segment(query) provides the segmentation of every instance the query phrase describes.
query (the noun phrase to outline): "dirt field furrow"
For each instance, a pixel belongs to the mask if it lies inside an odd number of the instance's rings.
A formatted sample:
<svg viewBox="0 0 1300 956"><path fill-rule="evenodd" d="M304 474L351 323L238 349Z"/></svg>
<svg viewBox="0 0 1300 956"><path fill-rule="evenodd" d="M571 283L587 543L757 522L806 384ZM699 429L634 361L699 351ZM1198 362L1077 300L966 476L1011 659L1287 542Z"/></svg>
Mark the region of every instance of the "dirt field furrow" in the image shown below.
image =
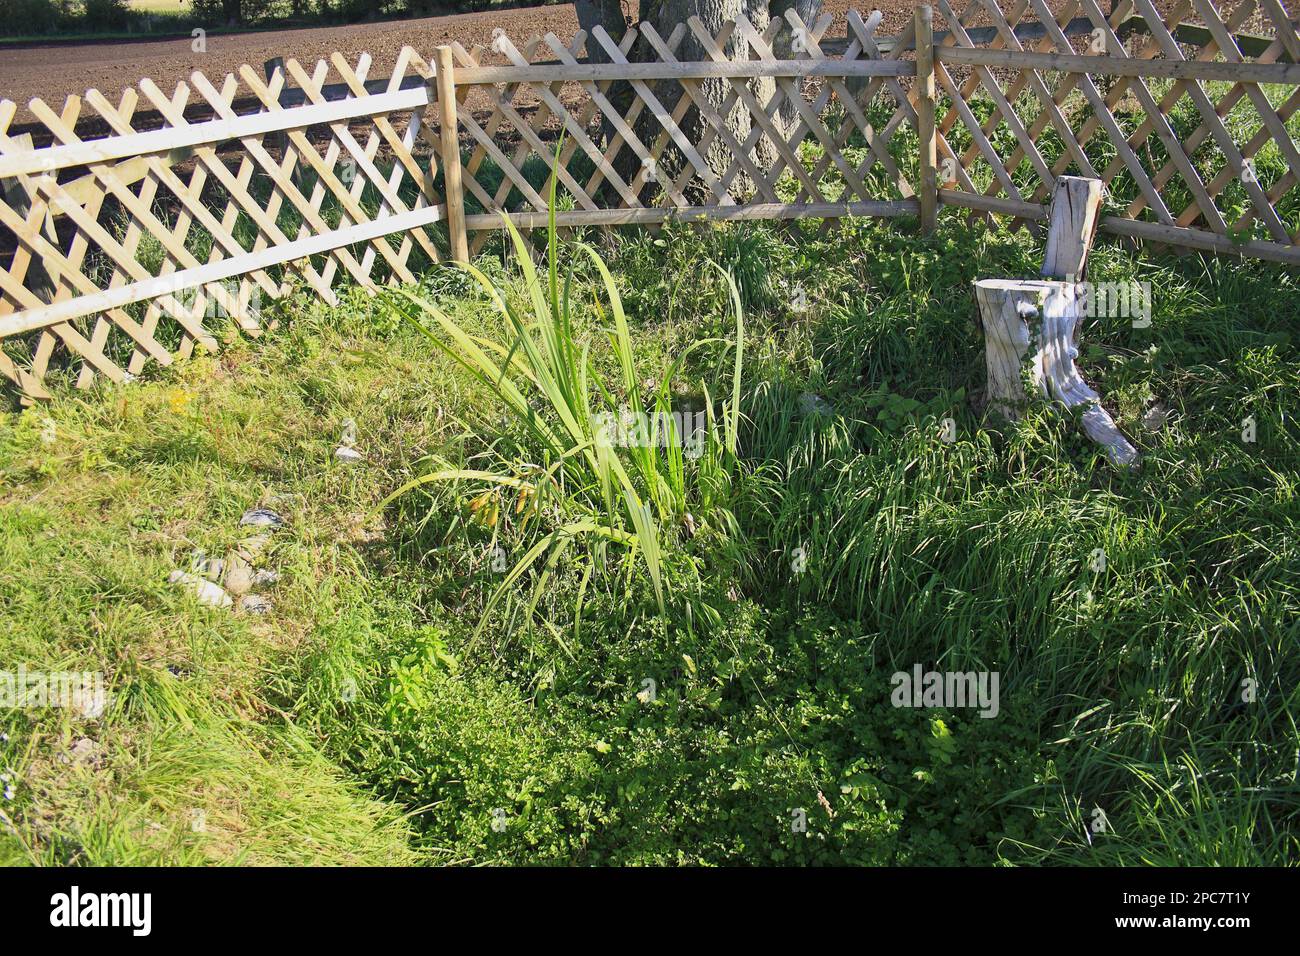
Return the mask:
<svg viewBox="0 0 1300 956"><path fill-rule="evenodd" d="M20 107L14 123L22 125L33 120L25 106L37 96L58 111L68 97L95 88L116 101L123 89L137 84L142 77L149 77L168 93L197 70L215 80L247 63L260 69L264 61L280 55L309 65L337 51L352 60L367 51L373 59L372 77L390 70L402 46L411 45L429 58L435 46L455 39L467 47L490 44L494 28L504 28L519 45L533 35L552 32L568 43L577 29L577 18L572 4L488 11L411 20L266 32L208 36L204 53L193 52L190 38L155 41L55 43L0 49L0 98L12 100ZM885 0L879 3L827 0L823 9L837 18L830 35L844 35L844 14L851 5L865 13L878 6L885 15L878 36L896 35L912 15L915 0ZM1049 0L1049 6L1056 10L1064 0ZM1170 0L1157 0L1161 10Z"/></svg>

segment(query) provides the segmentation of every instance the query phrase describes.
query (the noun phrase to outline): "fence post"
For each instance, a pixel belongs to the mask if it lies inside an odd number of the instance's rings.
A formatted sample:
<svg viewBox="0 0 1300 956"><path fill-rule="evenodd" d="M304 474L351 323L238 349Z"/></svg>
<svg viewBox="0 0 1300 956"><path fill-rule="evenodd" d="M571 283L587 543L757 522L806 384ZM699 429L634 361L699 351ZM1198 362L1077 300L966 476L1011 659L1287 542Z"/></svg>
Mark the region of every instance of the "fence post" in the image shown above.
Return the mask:
<svg viewBox="0 0 1300 956"><path fill-rule="evenodd" d="M918 119L920 181L919 185L920 223L923 235L932 233L936 227L938 194L937 175L937 147L935 117L936 86L935 81L932 7L923 5L915 9L916 89L916 108Z"/></svg>
<svg viewBox="0 0 1300 956"><path fill-rule="evenodd" d="M453 259L467 262L469 258L465 220L453 59L451 46L436 47L436 81L440 118L441 150L444 178L444 194Z"/></svg>

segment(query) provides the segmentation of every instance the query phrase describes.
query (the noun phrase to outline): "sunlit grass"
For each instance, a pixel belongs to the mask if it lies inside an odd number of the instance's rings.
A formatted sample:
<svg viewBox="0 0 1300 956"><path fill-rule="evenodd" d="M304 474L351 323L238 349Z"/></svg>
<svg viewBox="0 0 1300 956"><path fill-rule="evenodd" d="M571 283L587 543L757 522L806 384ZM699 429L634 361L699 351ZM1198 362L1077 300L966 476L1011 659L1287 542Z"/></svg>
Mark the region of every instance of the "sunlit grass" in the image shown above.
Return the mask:
<svg viewBox="0 0 1300 956"><path fill-rule="evenodd" d="M322 860L478 862L1276 863L1296 860L1300 583L1300 445L1295 276L1265 263L1135 254L1103 240L1091 260L1095 280L1152 283L1152 327L1136 330L1125 317L1091 319L1080 332L1081 364L1143 456L1136 472L1117 473L1063 415L1044 407L1014 426L985 419L978 405L985 372L969 282L985 275L1034 275L1043 250L1030 238L965 224L950 210L933 238L918 238L911 223L848 222L830 236L759 226L627 232L594 243L610 283L585 251L558 243L535 273L494 242L474 277L446 267L428 270L406 323L374 296L352 293L338 310L290 302L291 331L120 389L64 397L2 425L0 559L4 660L106 669L121 700L106 721L9 713L2 759L19 774L5 859L101 861L302 861L309 844ZM629 484L651 511L663 601L634 546L586 539L509 573L534 545L576 519L641 535L624 503L604 500L601 465L574 451L590 439L590 414L629 399L644 409L664 400L713 409L719 437L725 405L740 409L726 469L617 448ZM220 551L243 508L272 491L290 495L292 523L275 558L285 577L271 621L201 611L164 581L195 547ZM1000 716L893 708L887 679L912 665L1000 672ZM556 463L554 493L524 527L518 484L485 503L500 477L528 483ZM355 417L367 463L352 471L331 462L339 422ZM100 744L105 771L73 771L58 759L82 735ZM446 465L448 481L425 482L375 514L391 492ZM807 808L812 839L790 833L790 808ZM188 829L193 809L205 809L209 838ZM231 798L236 776L253 780L247 802ZM743 310L744 366L736 365L737 312ZM56 423L57 445L42 445L46 414ZM943 417L955 419L956 442L940 439ZM1241 440L1248 414L1258 440Z"/></svg>

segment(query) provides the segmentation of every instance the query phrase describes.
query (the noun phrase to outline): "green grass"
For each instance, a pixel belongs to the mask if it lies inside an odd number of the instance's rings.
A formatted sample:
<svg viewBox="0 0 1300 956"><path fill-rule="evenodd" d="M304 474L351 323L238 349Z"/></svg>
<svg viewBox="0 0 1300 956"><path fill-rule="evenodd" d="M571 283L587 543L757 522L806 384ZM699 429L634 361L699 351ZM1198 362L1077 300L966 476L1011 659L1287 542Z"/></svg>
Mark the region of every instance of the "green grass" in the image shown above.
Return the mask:
<svg viewBox="0 0 1300 956"><path fill-rule="evenodd" d="M600 246L627 317L618 335L603 278L576 249L559 250L565 320L555 326L549 277L536 290L494 251L476 264L521 320L516 324L466 275L434 268L417 292L442 312L418 330L379 300L356 293L335 311L298 299L283 306L284 330L123 388L68 395L0 425L0 661L106 671L115 694L104 718L86 722L61 711L8 711L1 758L17 780L1 851L8 862L863 863L1252 864L1296 861L1300 592L1300 400L1295 276L1265 263L1136 255L1106 241L1093 254L1092 279L1153 283L1153 327L1135 331L1124 318L1088 321L1080 364L1144 455L1139 470L1118 474L1063 416L1046 408L1011 426L977 413L984 364L969 283L979 276L1035 274L1042 247L1028 236L990 232L946 214L935 237L919 239L912 223L852 223L824 238L810 225L622 232ZM562 409L590 413L566 385L512 412L497 379L464 369L465 342L514 348L514 377L588 368L591 401L600 377L616 405L642 389L721 410L735 377L736 304L712 260L734 275L744 318L737 451L725 474L659 449L631 481L640 496L660 473L670 488L653 526L661 587L630 551L592 534L505 582L515 562L579 513L607 526L631 519L601 504L599 470L569 472L537 513L464 472L520 475L539 465ZM198 547L217 554L234 539L239 513L274 494L292 520L272 556L284 576L267 619L201 609L165 580ZM913 667L1000 673L1000 713L892 707L890 674ZM365 463L349 469L330 459L342 419L355 418ZM81 736L98 742L99 765L60 759ZM390 492L440 469L463 477L424 483L380 509ZM1170 414L1150 431L1139 420L1157 402ZM941 417L956 420L957 441L939 440ZM1240 440L1244 416L1256 418L1257 442Z"/></svg>
<svg viewBox="0 0 1300 956"><path fill-rule="evenodd" d="M387 427L376 399L397 396L424 408L428 372L420 361L331 327L302 324L293 335L185 363L154 381L63 399L0 425L0 566L4 566L2 659L40 670L103 670L113 701L102 720L85 722L64 711L3 713L3 763L16 782L14 796L0 808L15 826L0 843L4 862L115 864L206 861L256 863L400 863L414 860L399 812L373 800L321 753L321 743L300 731L270 691L271 677L313 645L325 625L343 616L371 614L390 600L362 547L372 526L366 514L393 461L376 461L351 471L330 464L342 419L354 416L372 430ZM244 509L270 499L293 522L275 538L271 562L282 574L272 615L260 617L204 609L165 580L197 547L217 555L241 536L238 521ZM96 742L94 761L68 763L70 748L83 736ZM207 827L192 832L200 813Z"/></svg>

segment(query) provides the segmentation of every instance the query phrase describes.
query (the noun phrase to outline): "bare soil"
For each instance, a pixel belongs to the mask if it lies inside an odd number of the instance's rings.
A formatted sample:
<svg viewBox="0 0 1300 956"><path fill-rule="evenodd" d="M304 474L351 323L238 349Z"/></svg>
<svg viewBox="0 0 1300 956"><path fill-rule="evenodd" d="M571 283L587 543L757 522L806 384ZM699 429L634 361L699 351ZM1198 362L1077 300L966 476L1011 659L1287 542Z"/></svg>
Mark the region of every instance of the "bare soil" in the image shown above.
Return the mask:
<svg viewBox="0 0 1300 956"><path fill-rule="evenodd" d="M535 34L553 32L567 43L577 30L577 17L571 4L460 14L420 19L341 26L207 36L205 53L194 53L190 38L151 41L54 43L0 49L0 97L18 103L17 131L33 118L25 106L36 96L58 111L68 97L96 88L115 102L122 91L147 76L168 92L197 69L215 80L247 63L259 69L266 60L279 56L295 58L306 65L338 51L352 60L365 51L373 58L372 76L379 76L394 63L402 46L412 45L428 58L435 46L455 40L467 47L490 44L494 28L503 28L519 45ZM917 0L857 0L826 0L824 11L835 15L832 36L844 36L845 11L852 5L865 12L878 7L885 14L878 36L896 35L911 16ZM1048 0L1054 10L1063 0ZM1157 6L1163 8L1168 0L1157 0Z"/></svg>

